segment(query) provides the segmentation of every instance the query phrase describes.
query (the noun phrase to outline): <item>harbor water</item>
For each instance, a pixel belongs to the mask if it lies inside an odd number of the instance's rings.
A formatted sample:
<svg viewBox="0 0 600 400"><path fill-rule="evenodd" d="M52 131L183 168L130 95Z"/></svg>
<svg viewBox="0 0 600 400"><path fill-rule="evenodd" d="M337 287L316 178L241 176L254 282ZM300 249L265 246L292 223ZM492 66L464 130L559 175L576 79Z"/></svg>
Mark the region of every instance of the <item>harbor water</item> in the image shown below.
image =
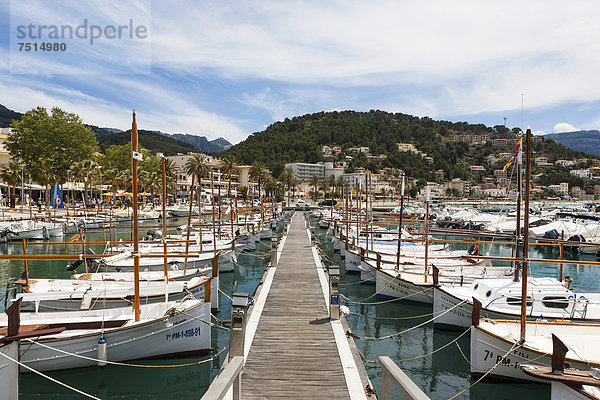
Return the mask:
<svg viewBox="0 0 600 400"><path fill-rule="evenodd" d="M343 275L341 292L352 302L348 305L351 311L348 321L350 328L359 338L355 341L365 360L365 366L375 389L379 391L381 387L381 370L374 361L381 355L389 356L433 399L448 399L475 382L469 374L469 333L456 342L430 355L456 338L460 333L434 330L431 323L385 340L365 342L364 337L380 338L400 332L431 319L431 306L412 303L383 301L374 295L374 285L362 284L358 275ZM102 399L199 399L218 372L225 358L225 350L219 357L203 364L181 367L177 365L210 359L212 356L131 361L137 366L108 366L49 372L51 377ZM220 297L220 310L215 316L221 320L230 320L230 301L227 296L236 291L254 293L261 280L263 270L269 259L270 242L263 241L255 252L240 254L235 272L220 274L220 287L224 293ZM465 399L548 399L550 394L549 386L531 383L483 382L477 384L458 398ZM78 399L82 396L34 374L20 374L20 399ZM600 291L596 267L564 265L564 274L573 277L575 289L582 291ZM66 271L66 261L29 261L30 278L69 278L70 273ZM30 244L26 252L33 254L81 253L81 246L63 246L45 242L41 244ZM0 261L0 284L5 287L8 280L20 277L24 269L24 261ZM325 264L344 265L343 261L327 242L324 229L317 228L317 241L323 252ZM214 354L227 347L230 333L212 327L212 346ZM531 276L558 276L558 266L551 264L532 264ZM21 243L0 244L0 254L23 254ZM536 258L558 258L558 250L538 250L534 247L529 254ZM107 241L106 232L86 232L86 241ZM511 248L504 246L494 246L489 249L491 255L510 256ZM584 256L566 251L564 258L598 260L595 256ZM104 252L104 245L91 246L96 253ZM130 233L119 233L122 240L130 240ZM400 394L393 389L392 398L401 398ZM482 246L483 254L489 250Z"/></svg>

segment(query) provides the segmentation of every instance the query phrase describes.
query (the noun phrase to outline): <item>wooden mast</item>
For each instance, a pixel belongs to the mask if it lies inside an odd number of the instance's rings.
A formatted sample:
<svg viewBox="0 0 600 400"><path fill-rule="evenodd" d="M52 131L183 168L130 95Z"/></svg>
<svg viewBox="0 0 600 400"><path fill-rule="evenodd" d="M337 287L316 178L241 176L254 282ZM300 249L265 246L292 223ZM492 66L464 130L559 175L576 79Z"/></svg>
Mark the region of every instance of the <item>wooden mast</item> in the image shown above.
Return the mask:
<svg viewBox="0 0 600 400"><path fill-rule="evenodd" d="M216 246L217 246L216 230L215 223L215 207L214 186L214 170L211 166L211 181L212 213L212 219L213 241L213 252L215 256L217 252Z"/></svg>
<svg viewBox="0 0 600 400"><path fill-rule="evenodd" d="M345 235L344 233L345 239L345 249L347 252L349 243L348 244L349 238L349 217L350 219L348 207L349 205L349 199L348 184L346 181L344 186L345 198Z"/></svg>
<svg viewBox="0 0 600 400"><path fill-rule="evenodd" d="M424 273L424 281L427 282L428 280L427 273L428 275L428 258L429 236L429 210L430 192L430 188L428 184L426 191L426 209L424 237L425 243L425 256L424 260L425 264Z"/></svg>
<svg viewBox="0 0 600 400"><path fill-rule="evenodd" d="M521 208L522 186L522 145L519 149L517 164L517 209L515 237L515 258L519 258L519 247L521 235L520 218L521 220ZM519 278L520 268L520 264L517 260L515 263L514 282L518 282Z"/></svg>
<svg viewBox="0 0 600 400"><path fill-rule="evenodd" d="M135 320L136 322L140 320L140 296L139 273L139 249L138 226L138 184L137 180L138 146L138 139L136 117L135 111L133 111L133 118L131 134L132 158L132 182L133 204L133 233L134 249L133 253L134 265L134 308Z"/></svg>
<svg viewBox="0 0 600 400"><path fill-rule="evenodd" d="M162 216L163 244L164 254L167 255L167 248L166 237L167 233L166 214L166 200L167 196L166 185L166 160L164 154L162 157ZM165 284L168 284L169 279L168 274L168 262L166 256L164 259L164 274ZM165 291L165 299L167 295L167 291Z"/></svg>
<svg viewBox="0 0 600 400"><path fill-rule="evenodd" d="M521 328L520 332L521 336L521 342L525 341L526 332L527 292L528 259L529 231L529 207L531 160L531 129L528 128L526 135L526 163L525 186L524 222L524 237L523 258L521 278L522 283L521 314Z"/></svg>
<svg viewBox="0 0 600 400"><path fill-rule="evenodd" d="M399 270L400 257L401 245L402 227L403 219L404 194L405 188L405 177L403 174L402 179L401 189L400 208L400 214L398 228L398 235L397 254L397 258L396 269Z"/></svg>

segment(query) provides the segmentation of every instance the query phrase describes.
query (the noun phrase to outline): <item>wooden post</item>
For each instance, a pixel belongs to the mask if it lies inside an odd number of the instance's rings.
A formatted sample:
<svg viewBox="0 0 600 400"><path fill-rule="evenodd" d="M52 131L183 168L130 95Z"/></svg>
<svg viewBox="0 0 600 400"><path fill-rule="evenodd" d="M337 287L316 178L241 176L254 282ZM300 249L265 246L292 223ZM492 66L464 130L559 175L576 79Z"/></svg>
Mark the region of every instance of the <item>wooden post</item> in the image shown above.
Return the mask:
<svg viewBox="0 0 600 400"><path fill-rule="evenodd" d="M195 184L195 175L196 174L192 173L192 182L190 188L190 195L188 200L189 202L187 227L186 232L186 241L185 254L187 254L189 250L189 244L191 229L191 220L193 209L193 199ZM184 261L184 274L186 274L187 270L188 258L186 257ZM166 231L165 234L166 236Z"/></svg>
<svg viewBox="0 0 600 400"><path fill-rule="evenodd" d="M349 202L348 183L346 182L344 187L345 201L345 248L346 252L348 250L349 240L349 209L348 211Z"/></svg>
<svg viewBox="0 0 600 400"><path fill-rule="evenodd" d="M529 231L529 216L530 212L529 207L529 203L531 171L531 130L527 128L526 139L526 165L525 188L524 222L524 238L523 259L521 279L522 283L521 318L521 327L520 331L521 337L521 342L525 342L526 330L526 318L527 296L527 285L528 263Z"/></svg>
<svg viewBox="0 0 600 400"><path fill-rule="evenodd" d="M211 168L211 190L212 212L212 220L213 242L213 252L215 256L217 252L217 240L216 236L215 219L215 208L214 187L214 171L212 167Z"/></svg>
<svg viewBox="0 0 600 400"><path fill-rule="evenodd" d="M25 278L26 286L29 286L29 281L28 262L26 258L24 261L25 274ZM24 239L22 243L23 245L23 254L26 255L28 240L26 239Z"/></svg>
<svg viewBox="0 0 600 400"><path fill-rule="evenodd" d="M426 284L428 280L428 258L429 236L429 186L427 187L426 202L426 211L424 236L425 244L425 256L424 260L425 264L424 273L424 280Z"/></svg>
<svg viewBox="0 0 600 400"><path fill-rule="evenodd" d="M404 180L405 176L403 174L402 181L401 189L400 210L400 214L398 226L398 236L397 253L397 257L396 270L399 270L400 260L401 246L402 228L403 218L404 196L405 183Z"/></svg>
<svg viewBox="0 0 600 400"><path fill-rule="evenodd" d="M522 168L521 164L522 164L520 155L521 153L521 149L519 149L519 154L517 163L517 214L515 236L515 253L514 257L519 259L519 247L521 235L520 221L521 217L521 208L522 172L521 173ZM520 264L517 260L514 264L514 276L513 281L518 282L519 278L520 268Z"/></svg>
<svg viewBox="0 0 600 400"><path fill-rule="evenodd" d="M166 237L167 233L166 214L166 200L167 196L166 189L166 160L163 154L162 161L162 226L163 234L162 236L164 253L166 257L167 252L167 248ZM163 265L164 271L164 276L165 286L168 286L169 279L168 272L168 261L165 256ZM165 289L165 301L167 301L167 295L168 291ZM184 261L187 263L187 256Z"/></svg>
<svg viewBox="0 0 600 400"><path fill-rule="evenodd" d="M563 260L564 252L564 231L561 231L561 241L559 249L560 251L560 258L561 262ZM559 268L559 281L562 281L563 277L563 263L560 263Z"/></svg>
<svg viewBox="0 0 600 400"><path fill-rule="evenodd" d="M134 265L134 308L135 320L136 322L140 320L140 296L139 273L139 253L138 220L138 212L137 208L138 202L137 161L136 155L132 154L132 183L133 205L133 231L134 249L133 253ZM138 141L136 117L135 111L133 111L133 118L131 136L131 141L132 151L137 153L138 147Z"/></svg>

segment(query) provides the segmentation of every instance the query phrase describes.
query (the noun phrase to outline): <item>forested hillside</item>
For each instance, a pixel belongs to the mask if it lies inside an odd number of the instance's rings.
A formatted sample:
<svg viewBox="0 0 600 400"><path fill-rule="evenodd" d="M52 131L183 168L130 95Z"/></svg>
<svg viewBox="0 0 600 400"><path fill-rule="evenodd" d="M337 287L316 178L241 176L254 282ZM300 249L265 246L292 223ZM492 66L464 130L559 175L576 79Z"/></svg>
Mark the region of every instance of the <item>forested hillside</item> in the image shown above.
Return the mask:
<svg viewBox="0 0 600 400"><path fill-rule="evenodd" d="M161 152L167 155L173 155L179 153L195 152L195 148L192 145L155 132L143 130L138 130L139 144L153 153ZM112 145L122 145L131 142L131 131L119 132L118 133L101 131L95 130L96 136L101 149L104 150Z"/></svg>
<svg viewBox="0 0 600 400"><path fill-rule="evenodd" d="M276 176L283 170L285 162L306 162L313 163L325 160L320 148L324 145L341 147L344 152L336 157L340 161L348 154L346 150L352 147L368 147L372 156L385 155L386 159L380 160L369 159L361 154L354 154L349 166L350 171L358 167L365 167L374 172L384 168L401 168L410 176L422 179L435 180L435 170L443 170L445 179L459 178L468 179L471 165L486 165L486 156L503 152L511 152L512 148L498 149L490 143L475 145L451 140L456 135L468 134L479 135L489 135L491 139L504 138L514 138L519 129L510 130L503 126L488 127L482 124L471 124L464 122L437 121L427 117L420 118L404 114L379 111L362 112L344 111L340 112L323 112L296 117L272 124L263 131L254 134L220 155L233 154L240 163L251 164L256 161L263 161ZM534 149L538 155L547 155L551 161L561 158L581 157L586 155L550 141L535 144ZM432 163L417 153L400 151L396 143L413 143L417 150L434 159Z"/></svg>

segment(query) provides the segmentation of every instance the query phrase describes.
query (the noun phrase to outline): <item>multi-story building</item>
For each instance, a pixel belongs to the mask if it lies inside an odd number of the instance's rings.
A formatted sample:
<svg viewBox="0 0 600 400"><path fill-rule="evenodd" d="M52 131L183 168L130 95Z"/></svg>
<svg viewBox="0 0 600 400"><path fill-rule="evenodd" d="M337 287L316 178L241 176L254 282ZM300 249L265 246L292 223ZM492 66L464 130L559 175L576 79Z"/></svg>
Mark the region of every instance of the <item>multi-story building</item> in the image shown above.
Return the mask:
<svg viewBox="0 0 600 400"><path fill-rule="evenodd" d="M409 143L396 143L398 147L398 150L401 151L406 152L411 151L416 153L417 151L417 150L413 144Z"/></svg>
<svg viewBox="0 0 600 400"><path fill-rule="evenodd" d="M568 197L569 193L569 185L567 182L563 182L557 185L556 184L548 186L548 189L553 191L562 197Z"/></svg>
<svg viewBox="0 0 600 400"><path fill-rule="evenodd" d="M308 180L312 178L312 176L316 176L320 179L323 179L325 176L325 166L321 163L322 164L299 163L289 163L285 164L285 168L291 168L293 172L295 177L299 180L303 181Z"/></svg>
<svg viewBox="0 0 600 400"><path fill-rule="evenodd" d="M444 186L444 190L449 188L456 189L458 192L460 196L469 196L470 194L470 182L461 180L460 178L455 178L448 182L444 183L443 188Z"/></svg>
<svg viewBox="0 0 600 400"><path fill-rule="evenodd" d="M507 171L505 170L499 169L494 171L494 175L497 179L506 178L507 178Z"/></svg>
<svg viewBox="0 0 600 400"><path fill-rule="evenodd" d="M192 176L187 173L186 164L193 156L193 152L188 154L180 154L165 157L173 162L175 168L176 182L176 195L178 199L188 199L190 194L192 181ZM206 156L208 166L210 171L209 175L203 178L201 183L203 192L200 197L205 200L210 200L211 172L214 179L213 186L216 194L220 191L222 196L226 194L230 183L226 180L221 171L221 161L211 156ZM237 173L231 177L231 184L232 196L237 196L237 191L239 187L244 186L248 187L250 193L257 192L256 183L249 181L249 174L250 166L241 165L237 167Z"/></svg>
<svg viewBox="0 0 600 400"><path fill-rule="evenodd" d="M11 131L11 128L0 128L0 166L4 166L8 165L9 161L10 161L11 157L9 153L4 144L9 135Z"/></svg>
<svg viewBox="0 0 600 400"><path fill-rule="evenodd" d="M483 144L487 143L490 139L490 135L463 134L459 135L454 135L452 139L450 139L454 142L462 142L470 144Z"/></svg>
<svg viewBox="0 0 600 400"><path fill-rule="evenodd" d="M580 178L586 178L590 179L592 176L592 174L589 169L582 169L578 170L571 170L570 172L571 174Z"/></svg>
<svg viewBox="0 0 600 400"><path fill-rule="evenodd" d="M569 160L561 160L563 159L555 161L557 162L554 163L562 167L567 167L575 165L575 161Z"/></svg>

